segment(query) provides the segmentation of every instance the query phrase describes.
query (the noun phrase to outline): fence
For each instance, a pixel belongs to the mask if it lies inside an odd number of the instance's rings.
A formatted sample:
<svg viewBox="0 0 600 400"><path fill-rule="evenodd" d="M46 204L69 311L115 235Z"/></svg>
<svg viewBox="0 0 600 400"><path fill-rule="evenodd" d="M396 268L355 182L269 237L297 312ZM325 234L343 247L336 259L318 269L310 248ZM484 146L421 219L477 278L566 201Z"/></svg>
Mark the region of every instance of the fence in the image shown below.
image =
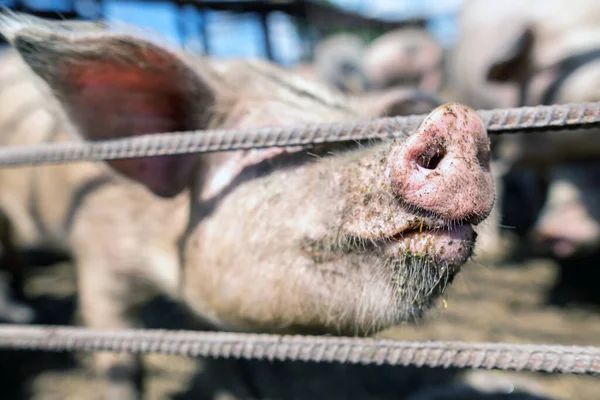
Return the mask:
<svg viewBox="0 0 600 400"><path fill-rule="evenodd" d="M255 50L253 54L238 54L238 56L258 55L273 61L285 62L286 57L277 54L273 40L272 30L275 28L271 22L276 15L285 15L290 23L295 25L299 37L301 54L296 58L310 58L316 38L326 36L339 30L348 30L364 32L369 35L378 34L400 27L415 26L423 27L426 23L426 18L416 17L395 21L389 21L366 16L338 8L319 1L295 0L274 1L260 0L251 1L245 0L225 1L183 0L151 0L144 3L169 3L172 7L165 11L174 11L178 16L174 25L175 35L184 41L191 31L195 29L194 36L198 36L201 41L200 45L191 47L196 51L209 55L219 52L212 39L221 35L220 29L231 29L233 20L238 23L247 22L248 18L259 25L258 43L244 48L260 46L265 51ZM58 9L51 9L48 0L43 6L37 5L35 1L15 0L0 1L0 6L6 5L11 9L47 18L55 18L102 19L106 4L112 4L104 0L62 0ZM192 27L184 17L189 10L193 10ZM122 16L136 14L132 10L121 12ZM246 38L244 44L249 42Z"/></svg>
<svg viewBox="0 0 600 400"><path fill-rule="evenodd" d="M351 123L319 124L300 126L264 128L244 130L204 130L185 132L152 134L126 138L91 142L78 142L19 147L0 148L0 166L10 166L81 161L94 161L220 151L228 151L272 147L282 147L348 141L356 141L397 138L407 136L419 126L426 116L418 116L383 118ZM600 102L478 111L488 132L494 134L528 131L532 132L554 129L574 129L594 127L600 123Z"/></svg>
<svg viewBox="0 0 600 400"><path fill-rule="evenodd" d="M156 353L211 357L400 365L407 366L452 367L539 371L558 373L589 374L600 374L600 348L590 347L449 342L414 342L368 339L306 336L288 336L209 332L134 330L105 331L80 328L8 325L0 327L0 348L27 350L62 351L104 351L142 353ZM306 145L334 141L387 139L409 135L423 120L425 115L377 119L348 124L328 124L248 130L225 130L156 134L124 139L15 148L7 147L0 150L0 167L87 160L91 161L214 151L225 151L276 146ZM600 102L595 103L573 104L478 111L489 133L532 132L551 129L567 130L600 126Z"/></svg>

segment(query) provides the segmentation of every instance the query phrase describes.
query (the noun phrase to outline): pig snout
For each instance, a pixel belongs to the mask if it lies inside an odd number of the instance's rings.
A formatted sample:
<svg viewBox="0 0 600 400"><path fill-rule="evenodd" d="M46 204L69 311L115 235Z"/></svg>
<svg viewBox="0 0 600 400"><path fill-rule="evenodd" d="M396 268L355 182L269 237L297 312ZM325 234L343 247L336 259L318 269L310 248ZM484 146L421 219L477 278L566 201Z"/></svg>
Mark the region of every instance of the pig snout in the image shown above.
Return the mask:
<svg viewBox="0 0 600 400"><path fill-rule="evenodd" d="M414 134L404 141L392 144L378 163L381 172L374 173L371 182L376 195L360 186L355 192L366 191L366 196L360 197L357 206L345 228L351 235L372 240L381 247L385 255L394 259L416 256L431 260L438 270L455 272L471 257L476 237L472 226L481 222L491 213L495 198L493 178L490 171L490 142L485 127L475 111L464 105L449 103L433 110Z"/></svg>
<svg viewBox="0 0 600 400"><path fill-rule="evenodd" d="M547 253L559 259L577 256L596 251L600 248L600 213L598 205L600 201L600 185L597 177L600 176L600 163L596 161L588 162L566 163L551 167L549 171L550 182L545 204L538 217L534 228L531 234L534 244L538 245L541 253Z"/></svg>
<svg viewBox="0 0 600 400"><path fill-rule="evenodd" d="M458 221L470 223L478 223L488 216L494 203L494 191L493 180L490 170L490 142L486 130L476 112L467 106L451 103L439 107L430 113L417 132L409 138L405 146L400 146L393 148L387 160L393 193L407 205L446 221Z"/></svg>
<svg viewBox="0 0 600 400"><path fill-rule="evenodd" d="M555 257L562 258L566 258L590 249L596 248L600 246L600 225L596 219L591 216L582 202L576 200L560 206L549 207L543 214L532 234L533 238L537 244L550 251Z"/></svg>

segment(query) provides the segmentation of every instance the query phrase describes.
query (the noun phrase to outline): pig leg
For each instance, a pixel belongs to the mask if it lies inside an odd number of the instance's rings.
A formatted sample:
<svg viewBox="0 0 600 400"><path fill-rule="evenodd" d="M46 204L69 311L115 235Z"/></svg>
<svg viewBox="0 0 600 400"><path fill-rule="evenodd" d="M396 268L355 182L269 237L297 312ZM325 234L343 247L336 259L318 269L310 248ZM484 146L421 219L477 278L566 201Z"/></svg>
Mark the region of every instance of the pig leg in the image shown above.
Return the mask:
<svg viewBox="0 0 600 400"><path fill-rule="evenodd" d="M123 265L123 260L108 256L111 252L95 249L99 252L89 252L83 255L76 255L78 266L80 309L85 325L91 328L106 329L121 329L138 327L138 312L141 305L148 297L146 287L135 280L126 270L115 270L114 265ZM126 353L96 353L94 357L94 365L98 372L107 376L109 387L107 399L123 399L127 400L140 399L143 392L142 384L143 378L142 364L139 356Z"/></svg>

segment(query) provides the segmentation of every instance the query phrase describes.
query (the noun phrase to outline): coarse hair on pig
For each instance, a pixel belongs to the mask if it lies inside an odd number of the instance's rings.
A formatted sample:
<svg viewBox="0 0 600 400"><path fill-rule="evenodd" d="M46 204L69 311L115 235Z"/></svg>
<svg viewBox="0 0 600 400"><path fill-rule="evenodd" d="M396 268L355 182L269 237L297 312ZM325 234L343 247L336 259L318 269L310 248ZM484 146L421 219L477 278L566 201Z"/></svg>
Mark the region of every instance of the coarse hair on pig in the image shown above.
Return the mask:
<svg viewBox="0 0 600 400"><path fill-rule="evenodd" d="M224 329L252 331L367 335L422 315L438 299L470 256L476 236L472 227L486 218L494 202L494 188L489 169L489 137L477 113L464 105L452 103L436 107L414 134L392 140L364 143L335 143L314 145L311 149L296 147L167 156L0 170L0 203L21 236L32 244L55 239L73 254L78 272L79 303L85 325L98 328L136 327L139 304L159 291L178 299L197 314ZM360 98L345 96L316 82L308 82L263 60L220 60L193 56L136 36L116 34L72 22L40 23L26 16L0 15L0 31L6 35L20 57L11 60L35 79L38 90L28 85L28 101L43 99L44 120L31 115L1 142L6 145L72 140L65 132L71 128L78 140L101 140L153 133L221 128L242 129L313 123L344 122L385 116L411 107L412 91L398 90ZM135 392L130 383L138 365L130 354L97 354L98 365L113 377L121 400ZM21 99L14 91L8 96L0 89L0 107L10 112ZM59 124L53 137L40 135L40 124ZM50 108L58 106L62 119ZM4 123L0 110L0 133Z"/></svg>

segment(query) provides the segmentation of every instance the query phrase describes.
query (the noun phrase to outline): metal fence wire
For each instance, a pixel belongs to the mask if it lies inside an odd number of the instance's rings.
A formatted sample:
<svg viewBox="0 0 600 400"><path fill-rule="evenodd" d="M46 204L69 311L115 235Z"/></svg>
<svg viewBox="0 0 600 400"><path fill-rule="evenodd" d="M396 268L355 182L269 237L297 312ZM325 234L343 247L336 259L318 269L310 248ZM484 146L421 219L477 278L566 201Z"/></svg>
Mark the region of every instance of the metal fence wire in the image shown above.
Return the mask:
<svg viewBox="0 0 600 400"><path fill-rule="evenodd" d="M99 141L77 141L65 143L50 143L26 146L9 146L0 148L0 167L84 161L95 161L182 154L253 149L272 147L303 146L322 143L402 138L412 134L425 119L427 115L413 115L345 123L297 125L240 130L203 130L184 132L162 133ZM558 129L567 131L576 129L597 127L600 123L600 102L487 110L477 111L489 134L548 131Z"/></svg>
<svg viewBox="0 0 600 400"><path fill-rule="evenodd" d="M449 367L598 375L600 371L600 348L572 346L493 343L475 343L443 341L400 341L364 338L309 336L295 336L218 332L209 332L125 329L121 330L101 330L67 327L0 325L0 348L20 350L69 351L104 351L138 353L155 353L199 357L316 362L335 362L342 363L451 368Z"/></svg>

